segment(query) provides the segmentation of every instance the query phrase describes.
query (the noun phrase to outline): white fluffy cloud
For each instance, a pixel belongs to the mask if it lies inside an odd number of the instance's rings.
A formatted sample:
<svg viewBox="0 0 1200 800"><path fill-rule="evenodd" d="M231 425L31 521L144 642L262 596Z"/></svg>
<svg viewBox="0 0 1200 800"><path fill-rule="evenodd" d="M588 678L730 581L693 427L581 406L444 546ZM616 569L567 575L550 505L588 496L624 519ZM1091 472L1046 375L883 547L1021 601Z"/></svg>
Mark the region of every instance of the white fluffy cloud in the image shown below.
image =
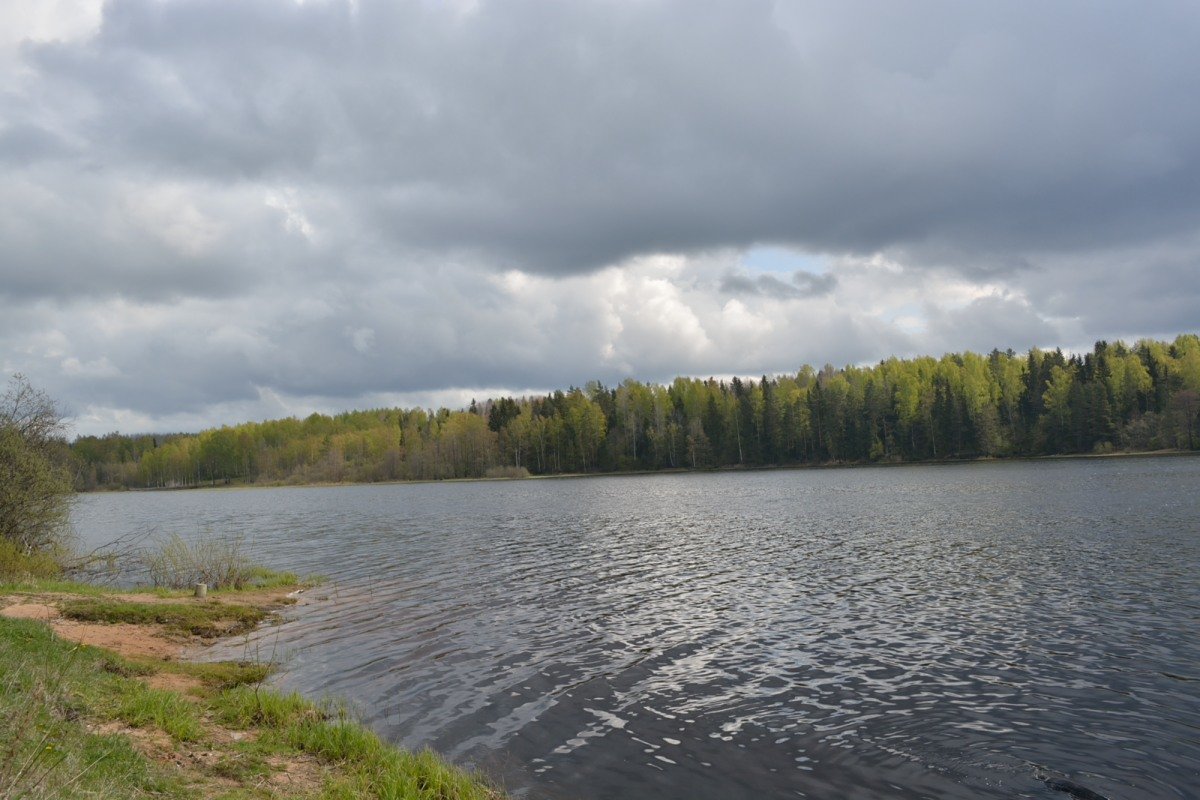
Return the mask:
<svg viewBox="0 0 1200 800"><path fill-rule="evenodd" d="M387 403L459 403L497 391L541 390L598 379L751 374L925 352L1048 345L1085 346L1093 339L1168 334L1200 328L1200 115L1191 99L1200 11L1188 2L1105 8L1088 2L963 4L926 0L914 6L673 0L610 0L435 3L412 0L129 0L21 3L0 9L0 367L26 373L77 411L79 431L177 429L257 417Z"/></svg>

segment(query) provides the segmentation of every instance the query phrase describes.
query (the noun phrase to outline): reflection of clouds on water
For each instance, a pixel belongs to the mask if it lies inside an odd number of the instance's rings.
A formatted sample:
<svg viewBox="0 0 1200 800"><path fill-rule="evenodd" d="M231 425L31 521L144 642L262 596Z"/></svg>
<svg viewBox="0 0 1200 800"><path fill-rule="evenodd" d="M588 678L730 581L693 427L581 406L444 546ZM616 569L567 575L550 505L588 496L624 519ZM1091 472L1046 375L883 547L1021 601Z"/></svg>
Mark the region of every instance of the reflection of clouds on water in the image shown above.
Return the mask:
<svg viewBox="0 0 1200 800"><path fill-rule="evenodd" d="M1200 460L1140 459L520 482L88 496L80 510L82 532L107 530L117 518L158 525L233 526L266 563L330 578L282 623L225 648L284 654L283 687L347 698L382 734L407 746L428 746L496 772L513 789L588 798L626 793L669 798L808 792L811 796L1003 796L1044 790L1034 773L1093 774L1092 787L1119 796L1133 786L1164 794L1200 757L1186 732L1200 722L1200 710L1186 680L1200 656L1187 631L1200 569L1196 502L1183 487L1195 486Z"/></svg>

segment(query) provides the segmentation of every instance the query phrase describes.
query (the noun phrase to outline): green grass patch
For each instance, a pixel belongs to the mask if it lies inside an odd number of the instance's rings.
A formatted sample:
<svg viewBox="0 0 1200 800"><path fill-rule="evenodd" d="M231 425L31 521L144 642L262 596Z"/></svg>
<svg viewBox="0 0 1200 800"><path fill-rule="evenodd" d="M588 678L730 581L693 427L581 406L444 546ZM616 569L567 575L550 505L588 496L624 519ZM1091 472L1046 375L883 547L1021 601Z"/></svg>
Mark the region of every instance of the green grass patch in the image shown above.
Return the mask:
<svg viewBox="0 0 1200 800"><path fill-rule="evenodd" d="M210 588L209 592L210 596L235 597L242 593L276 589L304 589L316 587L325 582L325 577L316 575L301 576L297 573L286 571L277 571L262 567L252 567L248 571L244 582L237 586L225 586L215 589ZM288 596L277 601L283 604L290 604L296 601Z"/></svg>
<svg viewBox="0 0 1200 800"><path fill-rule="evenodd" d="M114 654L106 654L99 663L105 671L126 677L144 677L161 673L184 675L196 678L207 688L220 691L240 686L260 684L275 671L274 665L245 662L195 662L163 661L146 658L124 658Z"/></svg>
<svg viewBox="0 0 1200 800"><path fill-rule="evenodd" d="M35 594L56 593L92 597L106 597L118 592L124 594L142 594L162 599L176 598L181 599L192 597L192 589L176 589L159 586L141 586L117 589L56 577L36 576L27 571L11 573L0 571L0 594ZM325 579L320 576L301 576L293 572L282 572L260 567L252 567L246 582L241 588L227 587L217 588L209 587L209 594L225 597L234 597L240 593L277 588L308 588L320 585Z"/></svg>
<svg viewBox="0 0 1200 800"><path fill-rule="evenodd" d="M127 658L112 654L106 654L101 661L102 668L109 672L126 677L142 677L162 673L184 675L198 679L204 687L218 692L240 686L262 684L275 670L274 664L226 661L214 662L161 661L149 658Z"/></svg>
<svg viewBox="0 0 1200 800"><path fill-rule="evenodd" d="M294 747L340 767L341 775L328 783L323 798L377 798L384 800L494 800L502 796L499 791L487 785L478 777L451 766L434 753L426 751L416 753L397 749L385 744L370 730L354 722L307 719L290 725L284 733L285 740Z"/></svg>
<svg viewBox="0 0 1200 800"><path fill-rule="evenodd" d="M264 756L256 752L241 751L232 753L221 758L213 767L213 771L217 776L243 783L260 782L270 775L272 771Z"/></svg>
<svg viewBox="0 0 1200 800"><path fill-rule="evenodd" d="M238 634L252 629L268 615L262 610L248 606L219 603L142 603L96 598L66 601L59 606L63 616L80 621L104 623L161 624L178 631L205 637Z"/></svg>
<svg viewBox="0 0 1200 800"><path fill-rule="evenodd" d="M195 742L203 738L203 730L193 704L174 692L148 688L140 685L124 697L117 710L117 717L133 727L145 727L152 725L164 731L174 739L181 742Z"/></svg>
<svg viewBox="0 0 1200 800"><path fill-rule="evenodd" d="M198 678L205 686L220 691L243 686L261 684L275 671L274 665L248 662L169 662L161 665L161 671L187 675Z"/></svg>
<svg viewBox="0 0 1200 800"><path fill-rule="evenodd" d="M377 736L360 725L345 721L303 720L287 728L287 740L295 747L329 761L365 761L378 757L384 746Z"/></svg>
<svg viewBox="0 0 1200 800"><path fill-rule="evenodd" d="M211 797L232 800L265 800L279 796L270 787L269 777L290 761L315 759L321 766L315 778L323 785L309 788L323 800L498 800L503 796L480 779L451 766L432 753L409 753L388 745L337 707L317 705L295 694L280 693L261 685L272 667L263 664L162 662L129 658L60 640L41 622L0 618L0 800L66 798L198 800ZM156 623L195 631L194 612L209 614L201 622L226 622L233 606L216 603L128 603L97 596L79 596L63 604L73 618L99 622ZM195 676L201 683L190 697L147 686L144 678L165 672ZM103 735L92 732L112 720L127 726L161 731L169 737L148 746L120 733ZM241 740L220 730L249 732ZM204 760L190 757L203 750Z"/></svg>
<svg viewBox="0 0 1200 800"><path fill-rule="evenodd" d="M67 580L46 578L33 578L26 576L18 578L0 576L0 594L29 594L60 593L98 597L111 593L111 590L96 586Z"/></svg>
<svg viewBox="0 0 1200 800"><path fill-rule="evenodd" d="M314 704L295 693L285 694L249 685L243 685L224 691L215 704L220 721L228 725L243 729L258 726L279 729L305 719L323 719L325 715Z"/></svg>
<svg viewBox="0 0 1200 800"><path fill-rule="evenodd" d="M287 571L278 571L256 565L248 570L244 585L245 590L296 587L307 584L313 584L319 580L315 578L303 579L296 573Z"/></svg>
<svg viewBox="0 0 1200 800"><path fill-rule="evenodd" d="M32 621L0 619L0 797L33 800L68 797L84 797L117 800L122 798L181 797L189 796L182 784L137 753L125 737L89 733L83 720L93 714L96 700L126 693L135 682L106 670L103 655L95 649L75 646L55 638L46 626Z"/></svg>
<svg viewBox="0 0 1200 800"><path fill-rule="evenodd" d="M159 672L157 664L123 658L115 654L103 656L100 661L101 668L108 672L128 678L135 677L145 677Z"/></svg>

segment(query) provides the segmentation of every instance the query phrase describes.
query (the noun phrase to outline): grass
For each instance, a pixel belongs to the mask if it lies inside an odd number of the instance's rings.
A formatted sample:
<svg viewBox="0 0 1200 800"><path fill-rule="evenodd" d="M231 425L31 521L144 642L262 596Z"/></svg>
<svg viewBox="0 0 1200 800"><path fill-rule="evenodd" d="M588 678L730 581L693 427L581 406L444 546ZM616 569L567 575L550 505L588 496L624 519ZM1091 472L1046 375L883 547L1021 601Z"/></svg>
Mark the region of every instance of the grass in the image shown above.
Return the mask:
<svg viewBox="0 0 1200 800"><path fill-rule="evenodd" d="M91 597L108 597L114 589L58 577L32 577L28 573L10 574L0 572L0 594L33 594L60 593ZM319 585L324 579L319 576L301 576L294 572L278 571L256 566L250 571L246 580L240 588L229 587L211 588L209 594L222 597L233 596L249 591L289 588L305 588ZM143 586L120 590L127 594L143 594L160 598L184 598L193 596L191 588L177 589L160 586Z"/></svg>
<svg viewBox="0 0 1200 800"><path fill-rule="evenodd" d="M243 633L252 629L267 616L265 611L250 606L220 603L142 603L100 598L88 598L63 602L59 608L64 617L84 622L111 623L123 623L139 625L158 624L183 633L205 637Z"/></svg>
<svg viewBox="0 0 1200 800"><path fill-rule="evenodd" d="M446 800L450 798L485 800L498 797L495 790L480 783L478 779L448 765L431 751L409 752L390 747L369 730L356 723L345 719L330 720L311 715L286 723L281 736L291 746L341 768L341 775L327 784L325 796L332 798L354 798L371 797L383 800Z"/></svg>
<svg viewBox="0 0 1200 800"><path fill-rule="evenodd" d="M502 794L477 777L450 766L430 752L412 753L391 747L340 709L269 689L263 684L271 666L251 663L188 663L126 658L104 650L72 644L56 637L43 622L0 618L0 800L48 800L52 798L140 798L252 800L305 796L319 800L500 800ZM162 624L190 632L246 619L237 605L218 603L133 603L90 591L59 602L63 612L88 621ZM178 675L187 682L184 693L150 686L171 685ZM45 582L30 587L30 591L50 592ZM275 780L286 770L288 781Z"/></svg>
<svg viewBox="0 0 1200 800"><path fill-rule="evenodd" d="M196 678L206 687L216 690L225 690L241 686L262 684L275 669L271 664L244 662L153 662L158 672L178 674Z"/></svg>
<svg viewBox="0 0 1200 800"><path fill-rule="evenodd" d="M262 692L258 686L244 684L224 691L221 697L220 718L225 724L241 729L259 726L280 729L309 717L323 718L325 714L309 701L294 693Z"/></svg>
<svg viewBox="0 0 1200 800"><path fill-rule="evenodd" d="M244 576L243 588L249 590L283 588L305 585L313 585L320 582L321 578L313 577L303 579L296 573L285 571L277 571L262 567L251 567Z"/></svg>
<svg viewBox="0 0 1200 800"><path fill-rule="evenodd" d="M129 692L117 709L117 718L133 727L155 727L166 733L173 739L180 742L197 742L203 738L203 730L193 704L175 692L142 687Z"/></svg>
<svg viewBox="0 0 1200 800"><path fill-rule="evenodd" d="M99 597L109 595L112 591L96 586L64 579L54 579L6 576L0 575L0 595L9 594L28 594L61 593Z"/></svg>
<svg viewBox="0 0 1200 800"><path fill-rule="evenodd" d="M30 621L0 619L0 732L0 798L27 798L33 800L56 797L137 798L163 795L178 796L183 787L168 772L157 769L134 749L129 738L90 732L84 719L106 694L122 696L137 688L126 685L128 679L103 670L98 652L57 640L45 625Z"/></svg>
<svg viewBox="0 0 1200 800"><path fill-rule="evenodd" d="M443 800L447 798L489 798L495 795L461 772L449 767L434 754L427 751L416 753L397 751L375 743L365 736L347 732L361 729L348 723L336 726L337 730L323 731L310 731L304 748L323 747L328 740L336 741L337 750L344 753L341 763L351 766L349 774L332 782L326 791L329 798L350 798L373 797L383 800Z"/></svg>

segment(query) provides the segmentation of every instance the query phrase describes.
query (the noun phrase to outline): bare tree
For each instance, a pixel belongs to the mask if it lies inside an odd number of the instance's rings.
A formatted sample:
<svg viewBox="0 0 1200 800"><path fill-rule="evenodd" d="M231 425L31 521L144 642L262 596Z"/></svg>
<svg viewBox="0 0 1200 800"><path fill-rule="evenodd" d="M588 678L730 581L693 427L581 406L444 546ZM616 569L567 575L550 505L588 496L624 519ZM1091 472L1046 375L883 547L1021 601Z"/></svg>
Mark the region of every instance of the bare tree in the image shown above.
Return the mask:
<svg viewBox="0 0 1200 800"><path fill-rule="evenodd" d="M8 389L0 402L0 427L13 428L26 442L43 448L53 440L64 438L69 430L64 414L46 392L32 386L25 376L18 373L13 376Z"/></svg>

